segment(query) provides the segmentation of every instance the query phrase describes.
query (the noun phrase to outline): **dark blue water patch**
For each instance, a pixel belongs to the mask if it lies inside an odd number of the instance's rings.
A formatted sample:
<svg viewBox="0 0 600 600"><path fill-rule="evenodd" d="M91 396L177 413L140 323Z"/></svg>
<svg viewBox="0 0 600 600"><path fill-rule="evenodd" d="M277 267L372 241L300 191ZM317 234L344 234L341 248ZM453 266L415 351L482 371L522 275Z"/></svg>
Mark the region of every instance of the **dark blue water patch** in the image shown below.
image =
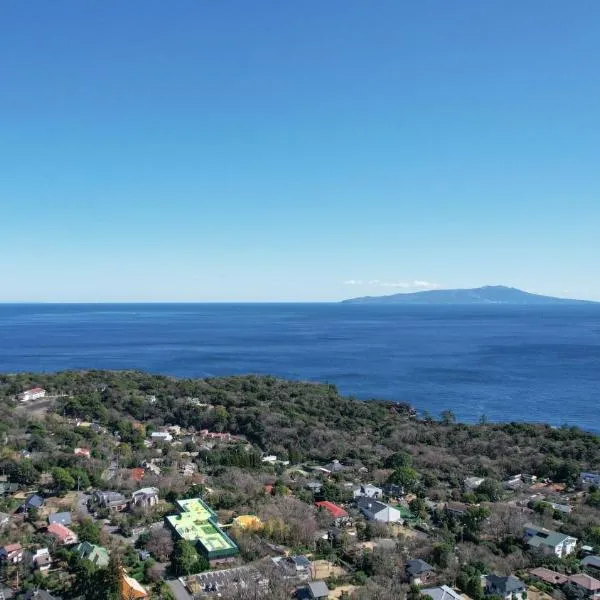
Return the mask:
<svg viewBox="0 0 600 600"><path fill-rule="evenodd" d="M195 305L120 305L0 305L0 370L5 372L26 371L52 371L74 368L139 369L185 377L199 377L249 373L268 374L308 381L324 381L336 384L342 392L360 397L407 401L436 415L450 407L462 420L476 421L483 412L492 420L548 421L556 425L568 423L599 431L598 403L600 386L600 306L520 307L488 306L368 306L335 304Z"/></svg>

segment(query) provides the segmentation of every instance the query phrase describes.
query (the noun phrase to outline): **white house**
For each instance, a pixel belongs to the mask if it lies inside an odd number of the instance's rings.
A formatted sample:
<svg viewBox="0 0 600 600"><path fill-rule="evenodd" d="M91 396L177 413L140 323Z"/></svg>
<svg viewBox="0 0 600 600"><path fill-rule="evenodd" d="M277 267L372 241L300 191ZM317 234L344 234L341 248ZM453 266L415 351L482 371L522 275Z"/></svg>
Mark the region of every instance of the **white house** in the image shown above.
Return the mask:
<svg viewBox="0 0 600 600"><path fill-rule="evenodd" d="M359 497L357 501L357 505L361 512L367 520L372 520L384 523L395 523L404 521L399 510L381 502L365 496L366 497Z"/></svg>
<svg viewBox="0 0 600 600"><path fill-rule="evenodd" d="M525 540L530 547L539 549L545 554L553 554L560 558L570 555L575 551L578 539L565 534L550 530L529 523L524 526L524 534Z"/></svg>
<svg viewBox="0 0 600 600"><path fill-rule="evenodd" d="M22 402L25 402L42 398L46 396L46 391L41 388L38 387L27 390L22 393L18 395L18 399Z"/></svg>
<svg viewBox="0 0 600 600"><path fill-rule="evenodd" d="M356 499L361 497L365 497L375 499L380 499L383 495L383 489L371 484L356 486L353 491L353 497Z"/></svg>
<svg viewBox="0 0 600 600"><path fill-rule="evenodd" d="M145 487L133 492L131 500L131 506L134 506L142 508L150 508L158 504L159 498L159 490L154 487Z"/></svg>
<svg viewBox="0 0 600 600"><path fill-rule="evenodd" d="M168 432L164 431L165 432L157 431L156 432L152 432L151 437L152 441L155 441L170 442L173 440L173 436Z"/></svg>
<svg viewBox="0 0 600 600"><path fill-rule="evenodd" d="M277 456L273 455L269 455L264 457L260 460L264 463L275 464L277 461Z"/></svg>
<svg viewBox="0 0 600 600"><path fill-rule="evenodd" d="M35 568L42 572L47 572L50 568L52 560L48 548L42 548L38 549L32 557L32 561L34 568Z"/></svg>
<svg viewBox="0 0 600 600"><path fill-rule="evenodd" d="M475 491L485 480L485 478L479 477L469 477L464 480L464 487L466 491L471 492Z"/></svg>

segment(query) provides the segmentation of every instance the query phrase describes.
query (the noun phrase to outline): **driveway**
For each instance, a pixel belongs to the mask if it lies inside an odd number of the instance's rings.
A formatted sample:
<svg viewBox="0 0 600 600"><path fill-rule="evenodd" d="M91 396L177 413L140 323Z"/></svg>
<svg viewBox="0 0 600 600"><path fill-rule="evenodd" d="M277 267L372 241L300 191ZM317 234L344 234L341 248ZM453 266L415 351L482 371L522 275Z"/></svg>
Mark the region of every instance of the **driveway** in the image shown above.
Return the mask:
<svg viewBox="0 0 600 600"><path fill-rule="evenodd" d="M85 517L93 518L87 507L87 503L91 496L83 492L77 492L76 508L76 512L80 514Z"/></svg>
<svg viewBox="0 0 600 600"><path fill-rule="evenodd" d="M187 591L182 583L177 579L167 580L166 582L170 589L175 599L176 600L193 600L193 598Z"/></svg>

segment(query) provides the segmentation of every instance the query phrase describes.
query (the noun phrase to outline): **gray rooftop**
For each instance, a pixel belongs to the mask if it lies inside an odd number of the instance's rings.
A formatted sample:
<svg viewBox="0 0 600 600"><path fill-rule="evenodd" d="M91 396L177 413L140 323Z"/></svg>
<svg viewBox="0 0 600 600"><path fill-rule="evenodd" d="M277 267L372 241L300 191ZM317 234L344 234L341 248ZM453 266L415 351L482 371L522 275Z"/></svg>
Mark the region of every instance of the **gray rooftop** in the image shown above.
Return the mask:
<svg viewBox="0 0 600 600"><path fill-rule="evenodd" d="M428 596L434 600L463 600L460 594L449 587L445 585L444 586L422 589L421 592L423 595Z"/></svg>
<svg viewBox="0 0 600 600"><path fill-rule="evenodd" d="M409 574L414 575L418 575L420 574L434 571L434 568L423 560L421 559L414 559L408 561L406 565L406 569Z"/></svg>
<svg viewBox="0 0 600 600"><path fill-rule="evenodd" d="M524 585L522 581L512 575L508 576L500 576L492 574L487 576L487 583L496 590L498 590L506 594L515 592L524 588Z"/></svg>
<svg viewBox="0 0 600 600"><path fill-rule="evenodd" d="M583 566L591 567L600 569L600 556L586 556L586 557L582 559L581 564Z"/></svg>
<svg viewBox="0 0 600 600"><path fill-rule="evenodd" d="M61 524L66 526L72 524L72 517L71 512L61 512L57 513L49 514L48 520L50 524Z"/></svg>
<svg viewBox="0 0 600 600"><path fill-rule="evenodd" d="M312 581L308 586L308 588L313 597L317 598L326 597L329 595L329 589L324 581Z"/></svg>

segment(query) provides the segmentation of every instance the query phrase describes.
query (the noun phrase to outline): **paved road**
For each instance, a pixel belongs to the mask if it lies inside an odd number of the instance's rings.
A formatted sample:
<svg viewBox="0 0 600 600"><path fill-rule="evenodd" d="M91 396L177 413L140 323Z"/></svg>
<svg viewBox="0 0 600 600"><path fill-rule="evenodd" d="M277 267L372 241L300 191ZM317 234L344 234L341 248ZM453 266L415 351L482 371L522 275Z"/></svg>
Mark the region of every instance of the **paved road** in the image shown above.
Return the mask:
<svg viewBox="0 0 600 600"><path fill-rule="evenodd" d="M166 582L170 589L175 599L176 600L193 600L193 598L187 591L183 585L177 578L173 580L167 580Z"/></svg>
<svg viewBox="0 0 600 600"><path fill-rule="evenodd" d="M93 517L88 510L87 505L88 500L91 496L82 492L78 492L77 494L76 511L83 515L85 517Z"/></svg>

